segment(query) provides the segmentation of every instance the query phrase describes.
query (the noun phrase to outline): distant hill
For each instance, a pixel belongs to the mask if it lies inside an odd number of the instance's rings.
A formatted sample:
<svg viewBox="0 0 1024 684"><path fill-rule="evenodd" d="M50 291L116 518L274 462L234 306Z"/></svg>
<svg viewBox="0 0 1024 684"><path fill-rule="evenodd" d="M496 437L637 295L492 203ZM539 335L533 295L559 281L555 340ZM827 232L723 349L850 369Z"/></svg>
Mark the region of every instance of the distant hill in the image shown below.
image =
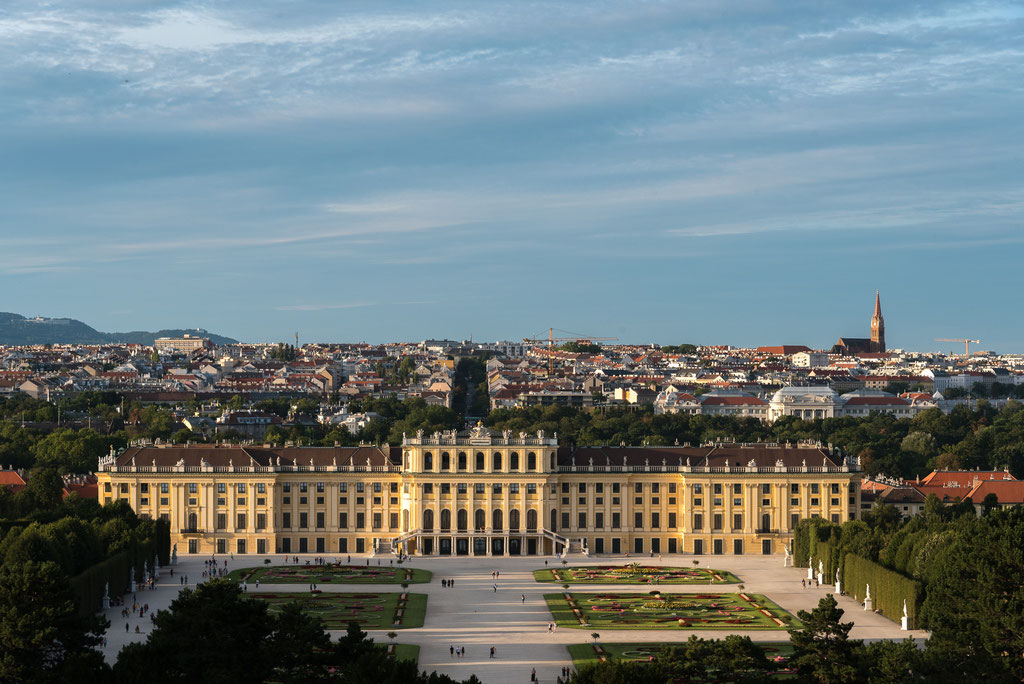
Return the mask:
<svg viewBox="0 0 1024 684"><path fill-rule="evenodd" d="M201 329L167 329L154 332L140 331L103 333L78 320L66 318L27 318L18 314L0 311L0 345L67 344L135 343L150 346L157 337L178 337L186 333L209 338L216 345L236 343L238 341L224 336L209 333Z"/></svg>

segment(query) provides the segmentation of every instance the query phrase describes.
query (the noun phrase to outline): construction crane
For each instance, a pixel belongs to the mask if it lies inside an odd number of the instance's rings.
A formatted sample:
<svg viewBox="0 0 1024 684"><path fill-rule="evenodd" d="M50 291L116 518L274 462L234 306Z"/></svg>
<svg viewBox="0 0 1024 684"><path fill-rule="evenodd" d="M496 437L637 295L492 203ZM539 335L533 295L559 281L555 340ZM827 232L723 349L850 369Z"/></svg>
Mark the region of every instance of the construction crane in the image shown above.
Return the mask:
<svg viewBox="0 0 1024 684"><path fill-rule="evenodd" d="M969 346L971 343L980 344L980 340L973 339L959 338L937 338L933 341L956 342L965 343L965 358L969 358Z"/></svg>
<svg viewBox="0 0 1024 684"><path fill-rule="evenodd" d="M553 376L553 348L555 342L567 342L571 341L582 342L607 341L616 341L620 338L614 337L595 337L579 335L569 333L571 337L553 337L554 328L549 328L549 336L546 340L542 338L523 338L523 342L536 344L546 342L548 343L548 377ZM560 334L569 332L560 330Z"/></svg>

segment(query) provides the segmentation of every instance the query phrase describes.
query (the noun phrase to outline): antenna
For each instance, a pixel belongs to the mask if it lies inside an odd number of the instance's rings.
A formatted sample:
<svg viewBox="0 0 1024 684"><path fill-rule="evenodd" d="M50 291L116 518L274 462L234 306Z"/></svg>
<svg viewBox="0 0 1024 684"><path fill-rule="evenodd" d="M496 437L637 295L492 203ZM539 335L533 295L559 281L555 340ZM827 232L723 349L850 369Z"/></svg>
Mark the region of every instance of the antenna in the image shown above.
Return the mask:
<svg viewBox="0 0 1024 684"><path fill-rule="evenodd" d="M299 345L298 332L296 331L294 335L295 343L295 348L298 349Z"/></svg>

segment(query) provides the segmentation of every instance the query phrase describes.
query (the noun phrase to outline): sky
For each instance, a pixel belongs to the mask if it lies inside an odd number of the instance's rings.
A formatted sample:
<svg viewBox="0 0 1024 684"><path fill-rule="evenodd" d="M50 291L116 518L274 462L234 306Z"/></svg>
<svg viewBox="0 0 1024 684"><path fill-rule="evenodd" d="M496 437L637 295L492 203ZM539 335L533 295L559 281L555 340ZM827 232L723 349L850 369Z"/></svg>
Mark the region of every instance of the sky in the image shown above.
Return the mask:
<svg viewBox="0 0 1024 684"><path fill-rule="evenodd" d="M938 337L981 338L979 348L1024 353L1021 266L1024 249L1024 6L1017 2L815 2L784 0L661 2L413 2L6 0L0 7L0 311L79 319L103 331L196 327L251 341L388 341L432 338L519 339L557 329L633 342L829 346L840 336L867 336L876 288L880 290L890 348L958 350Z"/></svg>

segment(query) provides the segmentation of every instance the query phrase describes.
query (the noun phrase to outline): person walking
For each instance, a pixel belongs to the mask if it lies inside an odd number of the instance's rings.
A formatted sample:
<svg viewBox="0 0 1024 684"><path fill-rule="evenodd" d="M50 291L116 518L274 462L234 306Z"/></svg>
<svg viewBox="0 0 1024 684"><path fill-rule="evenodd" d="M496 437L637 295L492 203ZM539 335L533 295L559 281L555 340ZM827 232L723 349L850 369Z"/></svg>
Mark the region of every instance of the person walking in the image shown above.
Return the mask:
<svg viewBox="0 0 1024 684"><path fill-rule="evenodd" d="M492 659L496 658L495 657L495 648L496 647L492 646L490 648L490 653L489 657Z"/></svg>
<svg viewBox="0 0 1024 684"><path fill-rule="evenodd" d="M806 581L805 579L801 579L802 588L806 589Z"/></svg>
<svg viewBox="0 0 1024 684"><path fill-rule="evenodd" d="M495 583L493 586L494 593L496 593L497 589L497 585Z"/></svg>
<svg viewBox="0 0 1024 684"><path fill-rule="evenodd" d="M525 598L526 600L525 594L522 594L521 597L521 601L524 605L525 603Z"/></svg>
<svg viewBox="0 0 1024 684"><path fill-rule="evenodd" d="M450 657L454 657L455 649L455 648L452 644L450 647Z"/></svg>

